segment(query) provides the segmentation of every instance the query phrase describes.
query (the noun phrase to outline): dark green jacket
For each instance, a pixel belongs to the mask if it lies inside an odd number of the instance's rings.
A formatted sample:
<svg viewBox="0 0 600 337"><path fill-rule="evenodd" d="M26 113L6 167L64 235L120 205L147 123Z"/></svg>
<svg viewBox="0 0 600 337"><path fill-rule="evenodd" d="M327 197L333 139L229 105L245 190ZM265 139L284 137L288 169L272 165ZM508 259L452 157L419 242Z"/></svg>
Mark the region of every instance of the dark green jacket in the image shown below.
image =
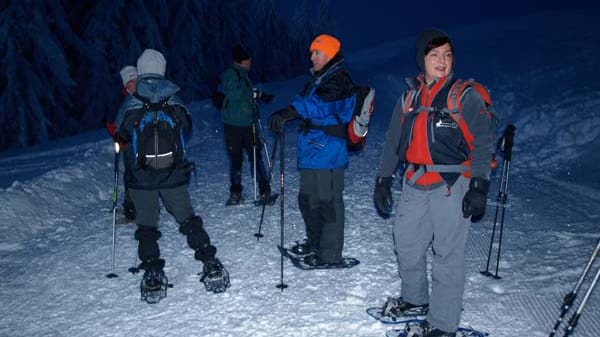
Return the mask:
<svg viewBox="0 0 600 337"><path fill-rule="evenodd" d="M230 67L223 72L221 76L221 85L225 98L222 110L222 121L226 124L238 126L251 126L253 122L252 89L253 87L248 75L248 71L244 68L237 64L233 63Z"/></svg>

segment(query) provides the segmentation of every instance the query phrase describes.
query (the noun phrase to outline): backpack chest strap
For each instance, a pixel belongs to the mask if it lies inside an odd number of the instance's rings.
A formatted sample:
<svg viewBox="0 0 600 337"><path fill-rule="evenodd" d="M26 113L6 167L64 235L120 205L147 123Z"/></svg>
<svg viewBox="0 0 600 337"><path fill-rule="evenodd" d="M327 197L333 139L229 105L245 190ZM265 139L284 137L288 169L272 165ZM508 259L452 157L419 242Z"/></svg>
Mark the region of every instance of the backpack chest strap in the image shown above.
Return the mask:
<svg viewBox="0 0 600 337"><path fill-rule="evenodd" d="M418 179L428 172L447 173L462 173L471 170L471 167L466 165L460 164L451 164L447 165L439 164L430 164L426 165L414 164L410 163L407 167L407 170L415 172L407 182L410 186L415 185Z"/></svg>

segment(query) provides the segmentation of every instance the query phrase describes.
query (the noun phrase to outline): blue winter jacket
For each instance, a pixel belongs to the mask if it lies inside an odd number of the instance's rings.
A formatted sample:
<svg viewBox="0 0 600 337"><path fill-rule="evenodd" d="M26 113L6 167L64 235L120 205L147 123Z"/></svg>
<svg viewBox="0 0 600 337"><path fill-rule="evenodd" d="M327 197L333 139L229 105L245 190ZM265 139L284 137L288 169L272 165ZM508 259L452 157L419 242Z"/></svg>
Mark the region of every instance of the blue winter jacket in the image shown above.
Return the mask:
<svg viewBox="0 0 600 337"><path fill-rule="evenodd" d="M356 99L353 93L354 84L348 72L343 66L343 57L339 54L328 62L322 70L313 74L313 78L305 87L302 93L297 96L292 100L291 104L305 123L305 127L298 137L297 143L298 149L298 169L330 169L348 166L347 140L345 136L339 137L326 132L323 127L339 126L345 135L345 126L351 121L356 103Z"/></svg>

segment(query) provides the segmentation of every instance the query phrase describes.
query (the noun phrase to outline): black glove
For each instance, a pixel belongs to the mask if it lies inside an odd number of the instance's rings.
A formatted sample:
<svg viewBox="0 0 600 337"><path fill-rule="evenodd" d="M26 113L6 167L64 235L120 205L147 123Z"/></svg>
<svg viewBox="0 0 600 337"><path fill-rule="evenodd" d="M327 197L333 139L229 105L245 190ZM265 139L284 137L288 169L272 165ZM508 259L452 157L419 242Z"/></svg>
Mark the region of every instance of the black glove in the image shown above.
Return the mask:
<svg viewBox="0 0 600 337"><path fill-rule="evenodd" d="M274 95L266 93L263 92L260 97L259 100L264 103L269 103L274 99Z"/></svg>
<svg viewBox="0 0 600 337"><path fill-rule="evenodd" d="M464 218L471 217L471 222L477 222L482 219L485 212L487 201L487 195L490 183L488 180L481 178L471 178L469 186L469 189L465 195L462 202L462 209Z"/></svg>
<svg viewBox="0 0 600 337"><path fill-rule="evenodd" d="M378 215L385 219L389 218L392 212L393 200L391 192L391 188L393 181L393 177L377 177L376 182L373 199Z"/></svg>
<svg viewBox="0 0 600 337"><path fill-rule="evenodd" d="M296 111L292 107L288 107L277 111L271 114L268 120L268 128L275 132L283 132L284 126L285 128L285 123L291 120L298 118L299 116Z"/></svg>
<svg viewBox="0 0 600 337"><path fill-rule="evenodd" d="M267 93L263 92L260 88L252 88L253 99L264 103L269 103L273 100L274 96L274 95Z"/></svg>

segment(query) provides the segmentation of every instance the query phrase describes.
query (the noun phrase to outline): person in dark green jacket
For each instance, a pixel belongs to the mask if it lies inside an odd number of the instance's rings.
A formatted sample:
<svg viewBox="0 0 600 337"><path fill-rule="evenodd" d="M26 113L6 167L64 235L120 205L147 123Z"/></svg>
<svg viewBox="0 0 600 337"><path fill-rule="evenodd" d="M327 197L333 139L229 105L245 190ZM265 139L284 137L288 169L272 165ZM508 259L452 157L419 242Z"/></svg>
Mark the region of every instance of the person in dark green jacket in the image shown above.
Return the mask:
<svg viewBox="0 0 600 337"><path fill-rule="evenodd" d="M248 75L252 63L252 59L249 53L245 48L238 44L232 48L233 63L221 74L221 85L225 97L222 109L222 120L224 127L225 142L230 162L230 196L225 205L235 205L243 202L241 176L243 157L243 151L246 151L253 174L254 174L254 160L256 160L256 175L260 196L258 204L268 204L272 205L275 201L271 194L270 182L267 171L263 162L261 153L262 143L257 124L258 116L258 110L253 108L254 100L267 103L272 100L273 96L253 87Z"/></svg>

